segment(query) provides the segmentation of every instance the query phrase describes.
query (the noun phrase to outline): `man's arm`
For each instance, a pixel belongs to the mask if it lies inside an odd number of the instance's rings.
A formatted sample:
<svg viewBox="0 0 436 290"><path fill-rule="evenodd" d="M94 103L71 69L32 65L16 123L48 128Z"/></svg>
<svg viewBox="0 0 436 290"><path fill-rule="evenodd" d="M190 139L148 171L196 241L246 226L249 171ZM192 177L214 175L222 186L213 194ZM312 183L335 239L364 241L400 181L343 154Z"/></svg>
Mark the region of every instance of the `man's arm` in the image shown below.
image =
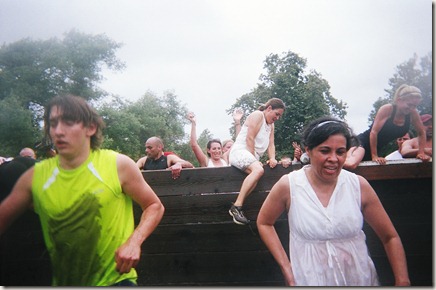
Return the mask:
<svg viewBox="0 0 436 290"><path fill-rule="evenodd" d="M419 151L419 142L418 137L416 137L409 140L404 141L404 143L402 144L400 152L403 157L406 158L416 158ZM430 152L426 151L426 147L424 150L424 153L431 156Z"/></svg>
<svg viewBox="0 0 436 290"><path fill-rule="evenodd" d="M145 182L141 173L135 164L135 162L125 155L118 153L117 160L117 168L119 177L123 192L130 197L141 206L143 212L139 223L132 234L125 243L119 247L115 254L115 260L117 264L117 270L121 273L127 273L138 264L141 254L141 245L155 229L160 222L164 213L164 207L152 188Z"/></svg>
<svg viewBox="0 0 436 290"><path fill-rule="evenodd" d="M145 157L140 158L136 163L138 167L138 168L142 170L144 167L145 163L147 159L147 156L143 156Z"/></svg>
<svg viewBox="0 0 436 290"><path fill-rule="evenodd" d="M196 128L196 121L195 114L191 112L189 113L188 114L188 119L191 123L190 145L200 165L200 167L207 167L208 158L204 152L202 150L197 141Z"/></svg>
<svg viewBox="0 0 436 290"><path fill-rule="evenodd" d="M179 164L183 168L194 168L193 164L192 163L181 158L176 155L172 154L173 155L168 155L167 158L168 164L168 168L172 167L171 166Z"/></svg>
<svg viewBox="0 0 436 290"><path fill-rule="evenodd" d="M418 151L416 155L416 158L420 159L425 162L431 161L430 160L430 156L425 153L426 139L426 134L425 129L418 112L416 111L418 110L412 110L411 113L411 122L418 134L417 138L418 142Z"/></svg>
<svg viewBox="0 0 436 290"><path fill-rule="evenodd" d="M172 178L175 179L179 177L181 173L181 169L184 168L194 168L194 166L188 161L182 159L176 155L169 155L167 156L167 160L168 170L169 168L172 172Z"/></svg>

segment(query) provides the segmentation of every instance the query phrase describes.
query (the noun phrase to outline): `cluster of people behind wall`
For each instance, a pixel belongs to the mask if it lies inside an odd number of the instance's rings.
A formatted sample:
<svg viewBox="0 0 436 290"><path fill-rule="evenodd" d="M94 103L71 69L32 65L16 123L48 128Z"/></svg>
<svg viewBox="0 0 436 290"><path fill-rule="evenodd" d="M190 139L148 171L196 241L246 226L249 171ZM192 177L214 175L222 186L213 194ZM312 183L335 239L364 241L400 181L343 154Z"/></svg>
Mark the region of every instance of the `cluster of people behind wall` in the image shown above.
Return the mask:
<svg viewBox="0 0 436 290"><path fill-rule="evenodd" d="M419 116L416 106L421 102L421 93L417 87L403 85L396 91L393 103L382 106L377 113L373 123L367 131L355 136L345 122L329 117L316 119L306 126L302 135L302 147L293 141L294 157L284 156L279 162L276 158L274 135L274 124L285 112L286 106L280 98L271 98L248 116L242 125L243 112L236 109L233 115L237 139L222 143L216 138L207 142L206 155L197 143L195 114L191 113L187 116L191 123L190 145L201 167L233 166L247 174L236 199L228 211L235 224L246 225L251 221L244 215L243 205L264 173L264 165L260 160L265 152L268 156L267 165L273 168L280 164L284 167L301 162L303 167L283 176L272 188L261 208L256 222L261 238L279 265L288 285L326 286L345 285L351 286L378 285L378 277L366 246L363 229L363 219L375 230L385 247L395 278L395 285L410 285L404 250L399 236L370 184L362 177L343 169L353 168L362 161L371 160L381 164L386 164L386 159L377 155L381 148L390 141L398 139L398 151L402 157L414 157L428 162L432 157L432 115ZM141 245L160 223L165 210L159 198L143 178L140 170L168 169L172 171L172 178L179 178L183 168L194 168L193 164L171 152L164 151L164 142L157 136L149 137L145 143L146 155L136 162L126 155L108 149L100 149L104 124L100 116L83 98L70 95L54 97L46 108L44 118L45 132L56 148L56 156L37 162L29 147L21 152L30 162L17 175L0 205L0 236L23 211L31 208L39 215L53 270L53 286L136 285L137 274L135 268L141 256ZM288 258L273 225L283 211L287 211L290 233ZM139 224L134 228L132 201L141 205L142 213ZM0 172L8 164L19 163L20 157L9 159L1 157ZM409 131L411 123L417 132L417 137L411 138ZM87 240L90 247L83 247L82 240ZM73 215L79 225L70 222ZM68 239L70 247L61 246ZM69 263L62 263L67 256Z"/></svg>

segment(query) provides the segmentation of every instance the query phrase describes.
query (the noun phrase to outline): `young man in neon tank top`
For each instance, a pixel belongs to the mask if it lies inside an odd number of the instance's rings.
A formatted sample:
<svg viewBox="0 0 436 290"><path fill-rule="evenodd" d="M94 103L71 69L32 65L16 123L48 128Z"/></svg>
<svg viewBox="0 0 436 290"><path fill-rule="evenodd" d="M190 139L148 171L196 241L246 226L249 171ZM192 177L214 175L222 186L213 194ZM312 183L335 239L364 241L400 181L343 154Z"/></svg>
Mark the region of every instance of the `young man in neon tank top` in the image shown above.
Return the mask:
<svg viewBox="0 0 436 290"><path fill-rule="evenodd" d="M159 199L143 178L134 161L125 155L109 150L99 149L102 139L103 120L86 102L83 98L68 95L55 97L49 104L45 112L45 132L50 137L58 152L57 156L42 161L24 173L17 182L12 192L0 205L0 235L21 214L32 205L40 219L47 248L51 258L53 273L52 285L57 286L93 286L136 285L137 274L134 268L138 263L141 255L141 245L159 224L164 212L164 208ZM143 210L139 224L134 228L132 200L138 203Z"/></svg>

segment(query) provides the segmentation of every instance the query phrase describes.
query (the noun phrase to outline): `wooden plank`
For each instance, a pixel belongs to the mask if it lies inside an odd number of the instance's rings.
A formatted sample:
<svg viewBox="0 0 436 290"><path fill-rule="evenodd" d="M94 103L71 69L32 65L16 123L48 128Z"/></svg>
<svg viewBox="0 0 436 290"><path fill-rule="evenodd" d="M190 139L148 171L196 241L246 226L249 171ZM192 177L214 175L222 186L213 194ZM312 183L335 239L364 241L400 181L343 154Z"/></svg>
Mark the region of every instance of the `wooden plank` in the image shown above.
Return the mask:
<svg viewBox="0 0 436 290"><path fill-rule="evenodd" d="M138 266L139 272L138 286L145 286L223 286L235 285L242 286L265 286L284 285L282 276L279 268L268 251L258 251L254 252L230 252L216 253L210 252L169 254L161 255L151 255L147 256L147 260L142 259ZM155 271L159 269L162 271Z"/></svg>
<svg viewBox="0 0 436 290"><path fill-rule="evenodd" d="M218 193L239 192L242 182L247 175L234 167L230 166L229 167L209 168L195 168L183 169L179 178L172 179L170 170L142 171L143 177L156 193L159 196L189 195L211 193ZM361 175L370 181L375 180L389 180L432 178L432 162L424 163L417 159L409 159L399 162L390 161L385 165L381 166L374 162L363 162L354 170L349 170L355 173ZM301 163L285 168L279 165L272 169L267 165L264 166L265 173L260 180L257 186L253 192L260 192L269 191L274 184L285 174L301 168Z"/></svg>
<svg viewBox="0 0 436 290"><path fill-rule="evenodd" d="M267 250L258 233L256 225L246 226L242 226L231 223L219 223L215 224L199 224L186 226L182 225L159 225L158 227L146 241L143 246L143 255L154 254L186 253L215 252L219 253L226 252L250 252L263 251ZM289 240L287 224L287 220L281 220L274 225L281 239L286 248Z"/></svg>
<svg viewBox="0 0 436 290"><path fill-rule="evenodd" d="M203 195L181 196L162 196L160 198L165 208L165 214L160 224L196 224L207 223L232 222L232 218L228 213L231 203L236 200L236 194L228 193L230 194L211 194ZM247 199L244 206L244 211L248 219L255 221L261 206L268 193L264 192L251 193ZM140 211L141 211L139 206L135 204L135 214L139 219Z"/></svg>
<svg viewBox="0 0 436 290"><path fill-rule="evenodd" d="M168 170L142 171L143 177L147 182L159 196L186 195L210 193L215 193L238 192L246 176L247 175L234 167L230 166L229 167L209 168L193 168L183 169L179 178L175 179L171 179L171 172ZM270 190L273 185L281 176L301 167L301 165L292 165L286 169L279 165L272 169L268 166L264 166L265 172L258 185L253 192L258 192Z"/></svg>
<svg viewBox="0 0 436 290"><path fill-rule="evenodd" d="M379 165L378 163L370 161L360 163L360 165L355 169L351 171L366 178L368 180L391 180L408 179L412 178L416 179L421 178L432 178L432 162L428 162L424 163L418 159L410 158L412 159L407 159L395 161L389 161L384 165Z"/></svg>

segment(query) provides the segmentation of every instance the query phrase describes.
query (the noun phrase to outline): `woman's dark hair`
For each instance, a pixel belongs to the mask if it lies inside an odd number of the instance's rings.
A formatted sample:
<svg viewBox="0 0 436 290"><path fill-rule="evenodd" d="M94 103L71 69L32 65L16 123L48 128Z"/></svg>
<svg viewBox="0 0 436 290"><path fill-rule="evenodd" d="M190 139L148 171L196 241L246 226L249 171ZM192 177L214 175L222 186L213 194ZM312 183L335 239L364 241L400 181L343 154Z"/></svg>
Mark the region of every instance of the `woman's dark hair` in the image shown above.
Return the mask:
<svg viewBox="0 0 436 290"><path fill-rule="evenodd" d="M332 117L322 117L313 121L306 126L303 132L302 137L302 141L303 145L308 147L308 149L312 149L327 140L330 136L334 135L339 134L343 135L346 139L346 149L348 150L352 146L357 146L359 142L356 136L352 132L348 125L344 122L336 119Z"/></svg>
<svg viewBox="0 0 436 290"><path fill-rule="evenodd" d="M269 107L270 105L274 111L276 109L281 109L285 110L285 105L283 101L281 99L277 98L271 98L264 104L259 106L258 109L258 110L263 111Z"/></svg>
<svg viewBox="0 0 436 290"><path fill-rule="evenodd" d="M207 149L210 149L211 148L211 144L214 143L219 143L222 149L222 144L220 140L221 139L212 139L208 141L207 145ZM208 153L207 151L207 155L210 157L209 151Z"/></svg>
<svg viewBox="0 0 436 290"><path fill-rule="evenodd" d="M103 141L103 135L102 131L105 125L102 119L98 114L83 98L72 95L61 95L53 98L48 104L45 110L44 116L45 128L44 128L46 136L50 139L50 114L53 107L57 107L62 114L61 119L72 121L79 123L82 122L86 128L92 124L96 125L96 133L91 138L91 148L95 150L99 148Z"/></svg>

